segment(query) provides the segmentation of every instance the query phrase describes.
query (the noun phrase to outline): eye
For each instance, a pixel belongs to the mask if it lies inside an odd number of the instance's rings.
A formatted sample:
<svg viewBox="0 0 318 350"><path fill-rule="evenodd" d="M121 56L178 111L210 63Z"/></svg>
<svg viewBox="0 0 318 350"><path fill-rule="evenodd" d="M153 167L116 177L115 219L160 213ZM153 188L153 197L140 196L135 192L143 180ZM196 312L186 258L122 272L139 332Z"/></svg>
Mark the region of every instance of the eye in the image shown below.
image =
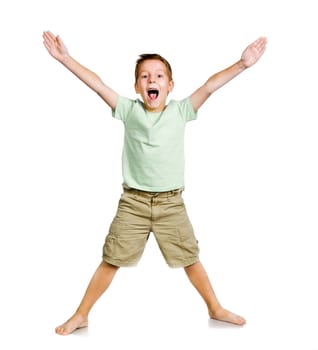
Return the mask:
<svg viewBox="0 0 318 350"><path fill-rule="evenodd" d="M158 74L157 77L159 78L163 78L163 74Z"/></svg>
<svg viewBox="0 0 318 350"><path fill-rule="evenodd" d="M146 74L142 74L141 77L143 79L145 79L149 76Z"/></svg>

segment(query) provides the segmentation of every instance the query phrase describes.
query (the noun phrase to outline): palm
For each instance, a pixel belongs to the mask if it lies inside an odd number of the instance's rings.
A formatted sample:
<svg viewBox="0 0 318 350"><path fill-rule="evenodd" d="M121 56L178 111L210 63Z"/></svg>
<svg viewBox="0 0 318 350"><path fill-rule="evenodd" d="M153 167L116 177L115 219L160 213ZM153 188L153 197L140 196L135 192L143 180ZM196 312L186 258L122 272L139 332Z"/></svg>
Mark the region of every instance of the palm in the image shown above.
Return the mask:
<svg viewBox="0 0 318 350"><path fill-rule="evenodd" d="M241 58L244 63L245 67L249 67L256 63L260 57L261 57L265 50L267 41L265 37L261 37L251 44L244 50Z"/></svg>
<svg viewBox="0 0 318 350"><path fill-rule="evenodd" d="M51 56L60 61L64 56L68 55L68 51L65 45L61 39L57 35L56 37L50 32L44 32L43 37L44 41L44 45L47 49Z"/></svg>

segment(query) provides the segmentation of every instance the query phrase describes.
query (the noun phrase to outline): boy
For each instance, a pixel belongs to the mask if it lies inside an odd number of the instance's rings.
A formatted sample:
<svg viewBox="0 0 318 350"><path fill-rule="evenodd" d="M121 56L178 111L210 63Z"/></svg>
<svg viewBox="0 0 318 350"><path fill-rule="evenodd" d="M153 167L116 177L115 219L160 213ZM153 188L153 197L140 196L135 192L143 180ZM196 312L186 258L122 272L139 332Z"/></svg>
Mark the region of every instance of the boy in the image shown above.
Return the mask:
<svg viewBox="0 0 318 350"><path fill-rule="evenodd" d="M170 64L158 54L145 54L140 56L136 64L135 75L135 92L141 96L142 100L132 100L120 96L103 82L96 74L83 66L70 56L61 38L48 31L43 34L44 44L50 55L62 64L100 96L110 107L115 118L122 120L125 126L125 134L123 152L123 193L119 202L117 213L110 227L103 249L103 258L92 278L81 302L73 316L55 330L57 334L66 335L79 328L87 327L89 312L100 296L106 291L119 267L136 265L141 256L150 233L154 234L164 258L170 267L183 267L189 279L207 305L209 316L214 319L238 325L245 325L245 319L223 308L216 297L208 277L198 257L199 251L198 245L182 199L182 192L184 184L184 130L186 122L196 118L198 110L211 94L249 67L256 63L265 51L267 39L261 36L244 50L240 59L231 66L213 75L190 96L181 101L171 101L166 105L167 96L173 89L174 85Z"/></svg>

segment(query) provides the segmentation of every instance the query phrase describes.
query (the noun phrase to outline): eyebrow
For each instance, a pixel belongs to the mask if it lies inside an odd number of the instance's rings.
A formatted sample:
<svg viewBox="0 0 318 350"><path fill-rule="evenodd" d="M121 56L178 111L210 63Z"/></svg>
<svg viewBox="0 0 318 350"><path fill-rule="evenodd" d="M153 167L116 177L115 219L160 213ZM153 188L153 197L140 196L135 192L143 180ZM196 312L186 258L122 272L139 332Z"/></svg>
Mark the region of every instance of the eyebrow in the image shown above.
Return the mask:
<svg viewBox="0 0 318 350"><path fill-rule="evenodd" d="M160 69L154 71L157 73L160 72L167 74L166 70ZM146 73L150 72L147 70L143 70L139 72L139 74Z"/></svg>

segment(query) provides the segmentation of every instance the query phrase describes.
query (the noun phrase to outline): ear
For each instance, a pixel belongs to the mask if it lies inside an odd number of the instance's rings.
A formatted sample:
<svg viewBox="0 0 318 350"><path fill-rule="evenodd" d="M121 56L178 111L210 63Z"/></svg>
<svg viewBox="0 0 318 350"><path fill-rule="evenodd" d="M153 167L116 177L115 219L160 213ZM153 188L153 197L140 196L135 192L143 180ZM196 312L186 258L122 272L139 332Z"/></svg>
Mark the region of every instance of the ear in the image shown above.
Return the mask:
<svg viewBox="0 0 318 350"><path fill-rule="evenodd" d="M170 80L169 83L168 91L171 92L173 90L174 86L174 81L172 80Z"/></svg>
<svg viewBox="0 0 318 350"><path fill-rule="evenodd" d="M135 91L138 95L140 92L140 91L137 83L135 83L134 87L135 89Z"/></svg>

